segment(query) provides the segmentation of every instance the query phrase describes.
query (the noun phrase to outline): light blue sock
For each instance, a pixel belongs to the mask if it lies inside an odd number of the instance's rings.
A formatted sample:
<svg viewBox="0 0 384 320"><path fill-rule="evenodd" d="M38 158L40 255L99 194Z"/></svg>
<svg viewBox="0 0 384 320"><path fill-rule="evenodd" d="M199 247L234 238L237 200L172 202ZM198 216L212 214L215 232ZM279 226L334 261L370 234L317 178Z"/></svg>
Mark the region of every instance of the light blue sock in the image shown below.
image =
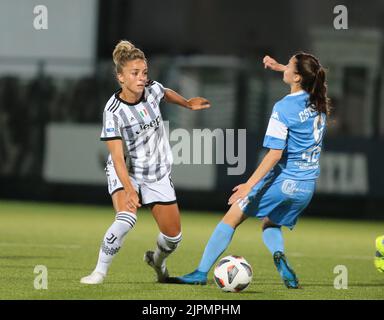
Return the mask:
<svg viewBox="0 0 384 320"><path fill-rule="evenodd" d="M197 270L201 272L209 272L212 266L218 258L225 250L228 246L231 240L234 233L235 229L229 225L221 221L216 227L209 240L206 246L201 260Z"/></svg>
<svg viewBox="0 0 384 320"><path fill-rule="evenodd" d="M265 229L263 232L263 239L264 243L269 250L272 254L272 255L277 251L285 252L284 251L284 242L282 233L281 228L273 227L272 227Z"/></svg>

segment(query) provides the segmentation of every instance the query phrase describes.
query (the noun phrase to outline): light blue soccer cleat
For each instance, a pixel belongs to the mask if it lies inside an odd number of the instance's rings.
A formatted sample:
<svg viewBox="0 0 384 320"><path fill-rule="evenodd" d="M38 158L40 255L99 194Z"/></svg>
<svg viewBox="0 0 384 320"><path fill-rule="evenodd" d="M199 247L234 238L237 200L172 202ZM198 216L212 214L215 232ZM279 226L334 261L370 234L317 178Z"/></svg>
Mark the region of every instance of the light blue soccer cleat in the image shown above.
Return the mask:
<svg viewBox="0 0 384 320"><path fill-rule="evenodd" d="M197 269L191 273L187 274L183 276L179 277L170 278L168 282L171 283L183 284L200 285L206 285L207 281L207 274L208 273L199 271Z"/></svg>
<svg viewBox="0 0 384 320"><path fill-rule="evenodd" d="M283 281L287 288L294 289L296 289L300 288L298 280L295 273L291 268L288 263L286 258L283 252L280 251L276 251L273 256L274 263Z"/></svg>

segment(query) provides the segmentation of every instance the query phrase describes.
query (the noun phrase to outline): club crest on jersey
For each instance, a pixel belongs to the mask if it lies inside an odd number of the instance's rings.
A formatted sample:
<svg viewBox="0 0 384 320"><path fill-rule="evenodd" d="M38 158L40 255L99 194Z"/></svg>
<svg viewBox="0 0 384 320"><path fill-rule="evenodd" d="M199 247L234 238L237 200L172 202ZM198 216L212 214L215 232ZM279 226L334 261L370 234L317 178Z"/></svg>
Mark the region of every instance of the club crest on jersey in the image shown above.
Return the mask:
<svg viewBox="0 0 384 320"><path fill-rule="evenodd" d="M108 120L106 123L106 131L110 133L110 132L114 132L115 130L114 126L114 122L112 120Z"/></svg>
<svg viewBox="0 0 384 320"><path fill-rule="evenodd" d="M139 130L135 132L137 133L135 134L139 134L151 128L155 128L159 127L160 121L160 116L157 117L157 118L153 120L149 123L145 124L141 124Z"/></svg>

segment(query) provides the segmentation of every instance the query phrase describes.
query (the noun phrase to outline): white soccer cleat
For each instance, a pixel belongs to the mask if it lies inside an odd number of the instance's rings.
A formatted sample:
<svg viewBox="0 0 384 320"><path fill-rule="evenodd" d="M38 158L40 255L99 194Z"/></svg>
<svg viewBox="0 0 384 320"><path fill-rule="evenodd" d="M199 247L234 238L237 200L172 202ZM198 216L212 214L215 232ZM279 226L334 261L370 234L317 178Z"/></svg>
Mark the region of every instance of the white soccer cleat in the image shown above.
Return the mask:
<svg viewBox="0 0 384 320"><path fill-rule="evenodd" d="M162 264L162 266L156 266L154 262L154 252L152 251L147 251L144 255L144 261L150 266L154 269L157 275L158 281L160 283L167 283L167 280L169 277L168 271L165 265L165 263Z"/></svg>
<svg viewBox="0 0 384 320"><path fill-rule="evenodd" d="M101 284L106 276L101 273L97 272L94 271L89 275L85 277L81 278L80 283L87 284Z"/></svg>

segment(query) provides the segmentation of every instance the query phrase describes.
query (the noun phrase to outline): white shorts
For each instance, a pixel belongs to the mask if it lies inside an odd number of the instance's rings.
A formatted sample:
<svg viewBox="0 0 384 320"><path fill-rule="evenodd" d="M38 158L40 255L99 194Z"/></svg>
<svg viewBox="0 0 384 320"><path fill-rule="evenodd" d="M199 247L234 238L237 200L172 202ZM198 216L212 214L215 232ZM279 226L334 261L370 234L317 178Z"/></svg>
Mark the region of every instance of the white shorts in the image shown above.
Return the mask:
<svg viewBox="0 0 384 320"><path fill-rule="evenodd" d="M176 195L173 183L169 171L163 178L158 181L154 182L139 182L133 177L135 176L130 176L131 182L136 191L139 195L140 199L140 203L143 205L164 204L172 204L177 202ZM117 191L124 189L118 177L112 162L108 161L105 169L107 177L108 185L108 190L111 196Z"/></svg>

